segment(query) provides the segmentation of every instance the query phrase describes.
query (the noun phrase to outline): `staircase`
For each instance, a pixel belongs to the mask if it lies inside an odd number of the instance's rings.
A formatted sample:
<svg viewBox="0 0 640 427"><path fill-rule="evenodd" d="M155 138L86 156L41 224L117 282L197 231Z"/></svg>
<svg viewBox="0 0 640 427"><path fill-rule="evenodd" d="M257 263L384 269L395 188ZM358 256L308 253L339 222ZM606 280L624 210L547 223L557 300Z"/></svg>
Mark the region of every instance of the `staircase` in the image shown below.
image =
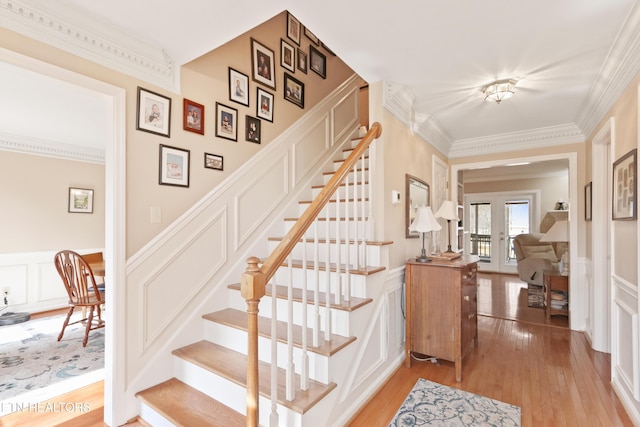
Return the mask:
<svg viewBox="0 0 640 427"><path fill-rule="evenodd" d="M323 184L311 187L312 200L298 201L299 217L284 217L286 236L268 238L269 253L263 259L251 258L242 282L227 285L228 307L202 316L204 339L174 350L174 377L136 394L141 403L140 417L151 426L235 426L254 425L259 412L259 424L266 426L324 426L340 392L339 387L347 375L350 359L354 357L355 327L368 322L367 306L372 305L367 286L376 275L384 270L387 242L374 242L367 239L369 200L368 182L369 166L366 151L359 142L367 146L381 131L376 123L363 141L355 139L342 151L342 158L334 160L334 170L322 173ZM265 277L263 289L248 290L247 274L263 277L270 262L275 264L272 275ZM260 308L256 316L246 315L252 311L250 299ZM288 243L293 246L284 255L276 257ZM327 194L330 185L339 188L336 194ZM311 220L307 218L314 209L316 213ZM247 298L247 292L257 294ZM253 388L259 396L252 395Z"/></svg>

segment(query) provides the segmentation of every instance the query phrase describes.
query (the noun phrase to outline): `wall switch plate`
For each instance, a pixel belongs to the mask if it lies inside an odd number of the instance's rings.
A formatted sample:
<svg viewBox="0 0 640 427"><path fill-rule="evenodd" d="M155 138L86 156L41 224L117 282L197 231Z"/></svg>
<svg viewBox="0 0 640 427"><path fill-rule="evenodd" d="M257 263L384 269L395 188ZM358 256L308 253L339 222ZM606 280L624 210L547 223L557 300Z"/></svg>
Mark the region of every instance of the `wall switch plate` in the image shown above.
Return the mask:
<svg viewBox="0 0 640 427"><path fill-rule="evenodd" d="M396 204L400 203L400 192L395 190L392 190L392 204Z"/></svg>
<svg viewBox="0 0 640 427"><path fill-rule="evenodd" d="M150 206L150 220L151 224L160 224L162 221L161 207L156 206L152 206L151 208Z"/></svg>

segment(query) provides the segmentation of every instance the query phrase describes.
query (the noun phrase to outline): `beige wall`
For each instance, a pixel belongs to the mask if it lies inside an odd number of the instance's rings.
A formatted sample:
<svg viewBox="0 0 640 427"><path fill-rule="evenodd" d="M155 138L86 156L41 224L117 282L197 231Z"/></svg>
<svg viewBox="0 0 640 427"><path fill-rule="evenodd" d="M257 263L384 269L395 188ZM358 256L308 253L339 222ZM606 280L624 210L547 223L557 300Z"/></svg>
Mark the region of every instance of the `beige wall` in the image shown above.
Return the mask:
<svg viewBox="0 0 640 427"><path fill-rule="evenodd" d="M420 253L422 246L422 238L406 238L405 213L406 196L405 191L405 175L409 174L425 181L432 187L432 159L434 154L442 158L441 154L432 146L416 135L412 135L409 129L390 113L385 110L383 114L384 162L384 240L394 241L390 255L390 269L403 266L408 259L414 257ZM401 195L401 204L391 204L391 194L393 190L399 191ZM428 245L428 239L424 242Z"/></svg>
<svg viewBox="0 0 640 427"><path fill-rule="evenodd" d="M0 223L3 231L0 240L0 254L57 250L64 248L83 249L104 247L104 236L105 210L104 203L105 171L102 165L4 151L0 151L0 199L2 203L0 210ZM68 213L69 187L94 189L93 214Z"/></svg>
<svg viewBox="0 0 640 427"><path fill-rule="evenodd" d="M262 121L262 145L244 141L245 115L255 116L255 96L257 84L251 80L250 34L244 34L218 49L191 62L182 69L182 94L173 93L35 41L0 27L0 47L73 71L126 90L126 113L127 233L126 252L129 257L138 250L224 179L240 167L249 158L354 73L338 58L327 53L327 80L310 71L306 74L296 70L294 77L305 84L305 110L283 99L283 82L284 70L280 65L280 39L286 37L286 17L283 12L250 32L253 37L275 51L276 91L264 88L274 94L274 123ZM169 138L135 130L138 86L171 98L171 129ZM190 188L158 185L158 160L160 143L190 151ZM238 143L215 137L215 105L216 101L239 110ZM205 106L205 136L182 130L183 96ZM250 107L229 101L228 86L228 66L250 76ZM224 172L204 168L204 152L222 155L224 159ZM150 224L150 207L161 207L162 223ZM302 36L301 48L308 52L309 40Z"/></svg>

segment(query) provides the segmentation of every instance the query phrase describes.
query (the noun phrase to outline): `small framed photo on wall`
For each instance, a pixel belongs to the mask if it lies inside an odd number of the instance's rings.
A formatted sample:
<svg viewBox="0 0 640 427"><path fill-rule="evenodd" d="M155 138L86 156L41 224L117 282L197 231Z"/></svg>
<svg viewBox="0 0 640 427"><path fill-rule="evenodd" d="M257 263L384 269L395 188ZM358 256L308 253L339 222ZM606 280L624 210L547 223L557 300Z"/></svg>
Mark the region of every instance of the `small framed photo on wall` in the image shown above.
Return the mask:
<svg viewBox="0 0 640 427"><path fill-rule="evenodd" d="M260 144L261 124L260 119L253 117L247 115L245 122L246 130L246 134L245 139L250 142Z"/></svg>
<svg viewBox="0 0 640 427"><path fill-rule="evenodd" d="M229 68L229 96L230 100L249 107L249 96L248 92L249 86L248 76L230 67Z"/></svg>
<svg viewBox="0 0 640 427"><path fill-rule="evenodd" d="M77 188L69 187L68 212L71 213L93 213L93 198L94 190L90 189L85 189Z"/></svg>
<svg viewBox="0 0 640 427"><path fill-rule="evenodd" d="M312 45L310 45L310 52L309 56L310 60L310 69L323 78L326 78L326 56L322 53L316 48Z"/></svg>
<svg viewBox="0 0 640 427"><path fill-rule="evenodd" d="M613 199L612 220L635 220L637 216L636 200L637 196L637 188L636 184L637 176L637 161L636 157L637 149L633 149L613 163Z"/></svg>
<svg viewBox="0 0 640 427"><path fill-rule="evenodd" d="M292 76L286 73L284 75L284 83L285 87L284 98L289 101L293 103L301 108L304 108L304 83L296 79Z"/></svg>
<svg viewBox="0 0 640 427"><path fill-rule="evenodd" d="M183 129L188 131L193 132L204 135L204 105L196 103L185 98L183 101Z"/></svg>
<svg viewBox="0 0 640 427"><path fill-rule="evenodd" d="M190 159L190 151L161 144L159 155L159 184L164 185L185 187L189 187Z"/></svg>
<svg viewBox="0 0 640 427"><path fill-rule="evenodd" d="M170 137L171 107L171 99L157 93L138 87L137 90L137 118L136 129L139 130L156 134L166 137Z"/></svg>
<svg viewBox="0 0 640 427"><path fill-rule="evenodd" d="M275 72L275 58L274 51L265 46L251 37L251 50L252 72L252 79L258 83L265 85L275 90L276 89Z"/></svg>
<svg viewBox="0 0 640 427"><path fill-rule="evenodd" d="M260 118L268 121L273 123L274 98L273 94L263 90L261 88L257 88L257 110L256 115Z"/></svg>
<svg viewBox="0 0 640 427"><path fill-rule="evenodd" d="M295 58L295 53L296 51L294 47L288 43L283 39L281 39L281 66L286 69L292 72L295 72L296 63Z"/></svg>
<svg viewBox="0 0 640 427"><path fill-rule="evenodd" d="M293 41L298 45L300 45L301 25L300 21L297 20L291 13L287 13L287 37Z"/></svg>
<svg viewBox="0 0 640 427"><path fill-rule="evenodd" d="M209 169L213 169L222 171L223 169L223 156L208 153L204 153L204 167Z"/></svg>
<svg viewBox="0 0 640 427"><path fill-rule="evenodd" d="M216 102L216 136L234 141L237 141L238 123L238 114L236 109L227 106Z"/></svg>

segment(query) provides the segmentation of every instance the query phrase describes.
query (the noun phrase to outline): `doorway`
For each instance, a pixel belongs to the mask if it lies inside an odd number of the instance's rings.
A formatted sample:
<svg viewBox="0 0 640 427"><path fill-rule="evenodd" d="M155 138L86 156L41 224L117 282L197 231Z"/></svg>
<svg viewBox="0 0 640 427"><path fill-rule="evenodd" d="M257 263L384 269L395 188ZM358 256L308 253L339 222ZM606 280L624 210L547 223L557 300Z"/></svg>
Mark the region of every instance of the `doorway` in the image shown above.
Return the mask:
<svg viewBox="0 0 640 427"><path fill-rule="evenodd" d="M465 215L464 223L469 225L464 244L465 252L479 257L480 261L478 265L478 270L513 274L517 273L517 264L514 249L513 240L517 235L530 232L539 197L539 191L530 191L532 192L494 193L472 194L464 197Z"/></svg>

